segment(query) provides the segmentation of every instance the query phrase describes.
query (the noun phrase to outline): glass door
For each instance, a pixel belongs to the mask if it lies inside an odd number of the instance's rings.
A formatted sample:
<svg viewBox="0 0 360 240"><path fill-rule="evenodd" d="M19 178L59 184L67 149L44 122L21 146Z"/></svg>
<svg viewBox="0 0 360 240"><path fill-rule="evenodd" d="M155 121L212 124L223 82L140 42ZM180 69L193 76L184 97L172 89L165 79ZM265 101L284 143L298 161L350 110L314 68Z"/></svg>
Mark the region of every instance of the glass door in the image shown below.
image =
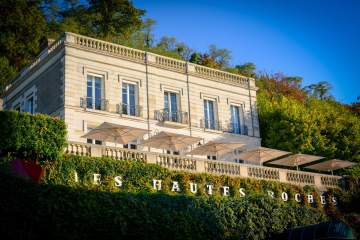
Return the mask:
<svg viewBox="0 0 360 240"><path fill-rule="evenodd" d="M216 126L215 121L214 103L214 101L208 100L204 100L204 122L205 128L210 129L215 129Z"/></svg>
<svg viewBox="0 0 360 240"><path fill-rule="evenodd" d="M136 87L134 84L124 83L123 82L122 89L122 113L127 115L136 116Z"/></svg>
<svg viewBox="0 0 360 240"><path fill-rule="evenodd" d="M169 121L178 122L178 98L176 93L170 92L164 92L164 108L165 120Z"/></svg>

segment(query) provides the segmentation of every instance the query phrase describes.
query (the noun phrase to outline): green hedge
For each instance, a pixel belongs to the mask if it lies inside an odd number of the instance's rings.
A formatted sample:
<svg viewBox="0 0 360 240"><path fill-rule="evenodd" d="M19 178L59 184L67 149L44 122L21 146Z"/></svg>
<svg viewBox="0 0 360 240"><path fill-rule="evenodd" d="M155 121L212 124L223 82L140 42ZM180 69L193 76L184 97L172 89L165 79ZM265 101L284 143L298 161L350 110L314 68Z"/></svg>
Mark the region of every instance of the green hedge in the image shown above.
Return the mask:
<svg viewBox="0 0 360 240"><path fill-rule="evenodd" d="M135 161L121 161L103 157L104 158L82 157L78 156L66 155L63 160L53 162L45 167L47 173L44 180L46 184L70 186L72 187L111 192L130 192L134 193L145 192L159 192L153 188L153 179L162 180L162 189L160 192L172 195L176 195L201 196L208 197L206 190L206 184L213 184L213 197L223 197L221 186L228 186L230 189L230 196L237 199L241 199L239 189L244 188L247 196L257 194L265 194L267 197L268 191L273 191L276 199L281 199L281 193L286 192L289 197L289 202L302 206L310 206L307 199L307 194L312 194L316 200L311 206L323 210L334 209L334 204L330 201L326 208L320 203L319 193L313 187L307 186L303 188L299 186L272 181L264 180L256 180L248 178L235 178L223 175L222 176L206 174L199 174L180 171L172 171L157 165L143 163ZM102 185L94 185L93 174L101 174ZM176 192L171 191L172 181L179 182L181 192ZM196 194L190 192L190 182L195 182L198 186L198 190ZM115 186L115 176L121 176L123 184L120 188ZM302 199L301 203L296 202L294 197L296 193L300 193ZM329 194L328 199L335 195L339 195L339 190L332 190ZM79 181L75 183L75 171Z"/></svg>
<svg viewBox="0 0 360 240"><path fill-rule="evenodd" d="M0 182L0 222L1 236L5 239L91 239L95 238L104 239L267 239L289 227L320 222L327 219L322 211L292 203L285 203L262 194L253 195L243 199L212 197L192 197L184 195L174 196L162 193L150 193L108 192L48 184L37 185L23 180L2 174Z"/></svg>
<svg viewBox="0 0 360 240"><path fill-rule="evenodd" d="M39 114L33 115L26 113L22 113L14 111L0 111L0 147L1 155L7 155L9 154L15 157L41 161L58 159L63 152L66 142L66 127L64 121L44 115Z"/></svg>

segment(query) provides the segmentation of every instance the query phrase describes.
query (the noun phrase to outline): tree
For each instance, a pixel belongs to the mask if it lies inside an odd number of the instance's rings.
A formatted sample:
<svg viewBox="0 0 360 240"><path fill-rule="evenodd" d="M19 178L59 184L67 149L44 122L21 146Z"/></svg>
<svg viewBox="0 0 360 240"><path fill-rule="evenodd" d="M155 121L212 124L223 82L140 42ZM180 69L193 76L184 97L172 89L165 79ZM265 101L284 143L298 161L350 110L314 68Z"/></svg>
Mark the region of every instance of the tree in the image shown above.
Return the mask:
<svg viewBox="0 0 360 240"><path fill-rule="evenodd" d="M106 40L111 41L115 38L120 36L126 39L128 39L133 32L140 29L142 24L141 17L144 15L145 11L140 9L135 8L131 2L127 0L89 0L89 12L92 16L91 21L91 25L92 29L96 34L100 36Z"/></svg>
<svg viewBox="0 0 360 240"><path fill-rule="evenodd" d="M9 65L14 66L18 70L20 69L30 62L34 56L38 55L40 40L45 36L46 30L46 22L43 13L39 10L41 1L37 0L27 1L29 0L17 0L15 4L13 0L2 0L0 3L0 56L4 56L8 59Z"/></svg>
<svg viewBox="0 0 360 240"><path fill-rule="evenodd" d="M216 62L219 67L220 68L222 69L228 66L231 58L231 51L225 48L219 48L215 45L213 44L209 46L209 52L208 54L211 59Z"/></svg>
<svg viewBox="0 0 360 240"><path fill-rule="evenodd" d="M306 86L304 89L308 94L316 98L323 100L332 98L330 91L332 87L331 86L327 81L320 81L320 82Z"/></svg>
<svg viewBox="0 0 360 240"><path fill-rule="evenodd" d="M255 78L256 76L255 69L256 71L256 65L254 63L248 62L241 65L236 65L235 68L239 74L249 77L251 77Z"/></svg>
<svg viewBox="0 0 360 240"><path fill-rule="evenodd" d="M9 80L10 79L14 77L16 73L16 71L15 67L11 66L9 63L8 59L5 57L0 57L0 97L1 97Z"/></svg>

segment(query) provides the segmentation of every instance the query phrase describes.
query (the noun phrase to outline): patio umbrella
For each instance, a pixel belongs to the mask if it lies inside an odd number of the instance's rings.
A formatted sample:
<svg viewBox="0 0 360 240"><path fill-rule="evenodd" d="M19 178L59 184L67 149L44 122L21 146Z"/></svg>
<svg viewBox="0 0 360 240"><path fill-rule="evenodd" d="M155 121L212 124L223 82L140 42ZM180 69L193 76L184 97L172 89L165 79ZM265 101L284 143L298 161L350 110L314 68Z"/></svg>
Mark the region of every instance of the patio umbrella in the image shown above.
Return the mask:
<svg viewBox="0 0 360 240"><path fill-rule="evenodd" d="M224 154L232 151L245 145L243 143L229 142L222 142L210 141L205 144L196 148L187 154L194 155L216 155L216 156Z"/></svg>
<svg viewBox="0 0 360 240"><path fill-rule="evenodd" d="M132 127L115 124L107 122L103 123L97 127L91 130L86 134L81 137L85 138L94 139L96 140L108 142L112 142L116 144L118 143L121 144L128 144L129 142L134 140L142 136L147 133L147 130Z"/></svg>
<svg viewBox="0 0 360 240"><path fill-rule="evenodd" d="M331 159L333 160L330 160L312 165L305 167L307 168L320 171L331 171L332 175L334 170L341 169L355 165L357 164L349 161L348 161L336 159Z"/></svg>
<svg viewBox="0 0 360 240"><path fill-rule="evenodd" d="M246 151L239 154L238 157L239 159L247 161L254 162L261 164L263 163L282 156L290 154L290 152L283 151L275 149L268 148L262 147L257 147L257 148L246 150Z"/></svg>
<svg viewBox="0 0 360 240"><path fill-rule="evenodd" d="M270 162L270 164L285 166L292 167L296 167L298 171L298 166L301 165L308 163L324 158L325 157L311 155L303 154L295 154L281 159Z"/></svg>
<svg viewBox="0 0 360 240"><path fill-rule="evenodd" d="M156 135L146 140L139 145L144 146L145 146L153 148L170 150L175 151L179 151L188 147L188 146L198 142L202 140L200 138L184 135L172 133L162 131Z"/></svg>

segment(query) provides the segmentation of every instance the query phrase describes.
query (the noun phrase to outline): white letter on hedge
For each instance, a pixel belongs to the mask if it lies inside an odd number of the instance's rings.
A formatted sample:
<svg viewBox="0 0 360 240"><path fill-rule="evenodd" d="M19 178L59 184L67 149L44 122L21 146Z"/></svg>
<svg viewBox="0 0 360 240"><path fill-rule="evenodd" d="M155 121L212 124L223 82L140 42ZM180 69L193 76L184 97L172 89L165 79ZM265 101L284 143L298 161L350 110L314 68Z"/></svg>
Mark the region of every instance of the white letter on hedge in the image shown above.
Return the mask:
<svg viewBox="0 0 360 240"><path fill-rule="evenodd" d="M245 197L246 193L245 195L245 189L244 188L240 188L239 190L240 194L240 197Z"/></svg>
<svg viewBox="0 0 360 240"><path fill-rule="evenodd" d="M337 205L337 202L336 197L332 197L332 202L333 200L334 205Z"/></svg>
<svg viewBox="0 0 360 240"><path fill-rule="evenodd" d="M180 190L179 183L177 181L173 181L172 187L171 191L176 192L174 191L179 192Z"/></svg>
<svg viewBox="0 0 360 240"><path fill-rule="evenodd" d="M283 201L288 201L288 194L286 192L282 192L281 197Z"/></svg>
<svg viewBox="0 0 360 240"><path fill-rule="evenodd" d="M115 186L117 187L121 187L122 185L122 177L121 176L117 176L114 178L115 182Z"/></svg>
<svg viewBox="0 0 360 240"><path fill-rule="evenodd" d="M206 184L207 191L208 189L208 194L211 195L212 195L213 191L213 185L209 184L207 186Z"/></svg>
<svg viewBox="0 0 360 240"><path fill-rule="evenodd" d="M156 190L161 190L161 184L162 180L159 180L153 179L153 188Z"/></svg>
<svg viewBox="0 0 360 240"><path fill-rule="evenodd" d="M195 194L197 193L197 184L192 182L190 182L190 192L191 192Z"/></svg>
<svg viewBox="0 0 360 240"><path fill-rule="evenodd" d="M320 196L321 204L325 205L326 203L325 196L323 195Z"/></svg>
<svg viewBox="0 0 360 240"><path fill-rule="evenodd" d="M300 202L301 202L300 195L301 197L300 193L296 193L295 196L295 201Z"/></svg>
<svg viewBox="0 0 360 240"><path fill-rule="evenodd" d="M313 195L308 195L308 203L313 203L314 201Z"/></svg>
<svg viewBox="0 0 360 240"><path fill-rule="evenodd" d="M98 185L102 183L101 182L100 177L101 179L101 174L93 174L94 184Z"/></svg>
<svg viewBox="0 0 360 240"><path fill-rule="evenodd" d="M221 187L223 188L223 196L229 196L229 188L230 187L226 186Z"/></svg>
<svg viewBox="0 0 360 240"><path fill-rule="evenodd" d="M74 174L75 182L78 182L78 175L76 171L74 171Z"/></svg>
<svg viewBox="0 0 360 240"><path fill-rule="evenodd" d="M274 198L274 192L272 191L268 191L268 195L272 198Z"/></svg>

